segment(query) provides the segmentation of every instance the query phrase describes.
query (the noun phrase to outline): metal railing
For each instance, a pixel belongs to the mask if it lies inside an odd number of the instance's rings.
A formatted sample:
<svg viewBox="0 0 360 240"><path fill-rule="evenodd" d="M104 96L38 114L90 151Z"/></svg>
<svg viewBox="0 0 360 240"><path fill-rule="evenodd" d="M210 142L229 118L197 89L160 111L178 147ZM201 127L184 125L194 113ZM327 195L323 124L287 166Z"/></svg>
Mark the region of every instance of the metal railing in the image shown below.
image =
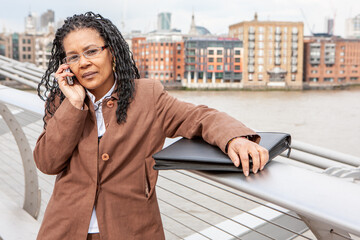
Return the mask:
<svg viewBox="0 0 360 240"><path fill-rule="evenodd" d="M359 239L360 233L360 218L357 217L360 212L359 198L360 200L359 171L360 159L358 158L293 140L291 158L289 159L279 156L270 163L265 170L258 174L247 178L241 175L232 173L214 173L195 171L165 171L160 173L157 189L161 212L167 239L315 239ZM40 133L42 126L43 104L36 95L13 89L0 85L0 103L14 113L12 119L20 122L29 118L26 114L38 117L34 124L37 130L30 133L26 126L22 127L32 146ZM39 216L40 222L45 207L50 196L54 178L38 173L42 190L41 209ZM1 64L13 67L20 71L11 73L30 81L26 78L30 71L37 72L33 69L23 67L18 62L9 64L0 56L0 69L5 71ZM24 136L22 141L12 144L21 146L25 140ZM25 195L18 192L17 196L24 199ZM16 113L22 111L26 115L22 116ZM21 76L21 69L26 70L25 74ZM5 139L6 145L10 144L9 139ZM23 164L18 164L17 169ZM39 201L40 195L36 195Z"/></svg>

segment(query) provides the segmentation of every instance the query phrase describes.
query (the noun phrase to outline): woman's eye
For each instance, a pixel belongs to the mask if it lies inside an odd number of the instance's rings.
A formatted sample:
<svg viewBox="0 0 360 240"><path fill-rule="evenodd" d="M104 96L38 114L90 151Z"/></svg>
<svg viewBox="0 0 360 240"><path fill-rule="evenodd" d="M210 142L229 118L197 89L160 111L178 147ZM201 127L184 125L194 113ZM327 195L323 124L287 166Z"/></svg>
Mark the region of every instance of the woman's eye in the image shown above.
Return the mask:
<svg viewBox="0 0 360 240"><path fill-rule="evenodd" d="M78 59L78 55L72 55L74 56L69 56L68 59L69 62L72 62L77 60Z"/></svg>
<svg viewBox="0 0 360 240"><path fill-rule="evenodd" d="M98 49L91 49L87 51L86 54L89 55L95 55L98 51Z"/></svg>

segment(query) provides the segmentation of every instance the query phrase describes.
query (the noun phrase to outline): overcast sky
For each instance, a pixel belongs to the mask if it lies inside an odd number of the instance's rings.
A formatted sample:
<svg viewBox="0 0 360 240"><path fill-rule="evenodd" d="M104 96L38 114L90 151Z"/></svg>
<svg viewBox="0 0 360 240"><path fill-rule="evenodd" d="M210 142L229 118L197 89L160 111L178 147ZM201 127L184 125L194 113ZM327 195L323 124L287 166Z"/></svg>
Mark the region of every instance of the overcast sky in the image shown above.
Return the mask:
<svg viewBox="0 0 360 240"><path fill-rule="evenodd" d="M16 31L20 32L24 31L24 19L30 12L34 12L40 15L49 9L55 10L55 20L63 19L76 13L83 13L87 11L93 11L99 13L113 21L119 28L123 32L128 32L132 30L139 30L146 32L156 29L157 14L161 12L172 12L172 28L176 28L181 29L183 33L187 33L190 27L192 11L194 11L196 25L203 26L207 28L211 33L219 34L228 33L228 26L235 23L252 20L255 12L258 12L258 20L295 21L300 21L304 22L305 34L310 34L310 29L316 32L325 32L325 21L326 17L332 17L336 14L335 23L335 34L340 35L345 35L345 20L350 17L360 14L360 0L225 0L221 1L217 0L129 0L103 0L99 1L87 0L63 0L59 1L43 0L1 0L0 9L0 33L5 27L7 31ZM124 28L121 23L124 22Z"/></svg>

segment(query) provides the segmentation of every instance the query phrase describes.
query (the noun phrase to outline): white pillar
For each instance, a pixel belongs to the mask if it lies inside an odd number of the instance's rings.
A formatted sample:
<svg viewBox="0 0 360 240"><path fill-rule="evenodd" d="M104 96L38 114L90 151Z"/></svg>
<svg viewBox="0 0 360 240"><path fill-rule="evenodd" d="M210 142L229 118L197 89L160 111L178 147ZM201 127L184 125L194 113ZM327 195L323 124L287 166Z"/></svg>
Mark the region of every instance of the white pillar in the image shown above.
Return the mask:
<svg viewBox="0 0 360 240"><path fill-rule="evenodd" d="M194 72L194 82L197 83L198 83L198 79L197 72Z"/></svg>
<svg viewBox="0 0 360 240"><path fill-rule="evenodd" d="M207 75L206 77L207 73L205 72L203 72L203 83L206 83L207 81Z"/></svg>
<svg viewBox="0 0 360 240"><path fill-rule="evenodd" d="M187 79L188 85L191 84L191 74L188 70L188 74Z"/></svg>
<svg viewBox="0 0 360 240"><path fill-rule="evenodd" d="M215 76L215 72L213 72L212 75L212 84L215 84L216 83Z"/></svg>

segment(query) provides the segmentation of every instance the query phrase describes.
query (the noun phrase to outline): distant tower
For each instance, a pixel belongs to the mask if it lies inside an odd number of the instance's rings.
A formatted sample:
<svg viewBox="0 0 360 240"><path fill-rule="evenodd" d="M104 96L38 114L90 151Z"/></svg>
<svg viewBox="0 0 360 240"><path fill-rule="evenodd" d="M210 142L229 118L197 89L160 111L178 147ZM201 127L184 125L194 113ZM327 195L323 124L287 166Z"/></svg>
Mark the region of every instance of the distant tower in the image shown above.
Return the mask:
<svg viewBox="0 0 360 240"><path fill-rule="evenodd" d="M189 35L197 35L197 31L195 23L194 14L194 13L193 11L191 24L190 28Z"/></svg>
<svg viewBox="0 0 360 240"><path fill-rule="evenodd" d="M54 26L55 20L55 14L53 10L47 10L47 12L43 13L40 18L40 29L44 31L47 31L49 26Z"/></svg>
<svg viewBox="0 0 360 240"><path fill-rule="evenodd" d="M37 23L36 18L37 18L35 14L33 13L29 13L29 14L25 19L25 33L30 34L36 34L36 29Z"/></svg>
<svg viewBox="0 0 360 240"><path fill-rule="evenodd" d="M158 28L157 28L159 31L164 30L166 31L171 29L171 13L167 12L163 12L158 14Z"/></svg>
<svg viewBox="0 0 360 240"><path fill-rule="evenodd" d="M325 30L327 34L332 35L334 34L334 19L330 18L326 18L325 23Z"/></svg>

